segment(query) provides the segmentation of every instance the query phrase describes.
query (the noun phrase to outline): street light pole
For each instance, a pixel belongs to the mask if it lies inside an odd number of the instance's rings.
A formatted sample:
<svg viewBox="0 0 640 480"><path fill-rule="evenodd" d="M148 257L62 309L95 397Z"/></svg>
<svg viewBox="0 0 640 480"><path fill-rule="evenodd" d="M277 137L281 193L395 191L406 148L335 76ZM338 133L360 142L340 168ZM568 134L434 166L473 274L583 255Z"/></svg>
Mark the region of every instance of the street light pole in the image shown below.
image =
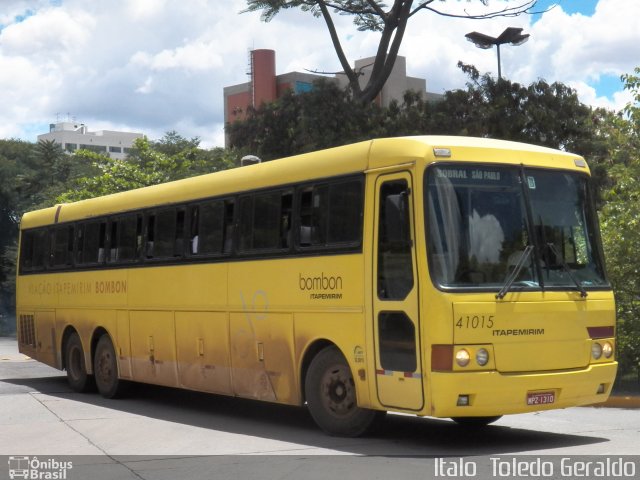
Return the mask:
<svg viewBox="0 0 640 480"><path fill-rule="evenodd" d="M477 47L483 49L490 49L495 45L497 49L498 69L498 77L500 81L502 79L501 72L501 68L500 45L508 43L514 46L518 46L521 45L527 41L530 35L528 34L522 34L523 28L507 27L497 38L474 31L465 35L468 41L472 42Z"/></svg>

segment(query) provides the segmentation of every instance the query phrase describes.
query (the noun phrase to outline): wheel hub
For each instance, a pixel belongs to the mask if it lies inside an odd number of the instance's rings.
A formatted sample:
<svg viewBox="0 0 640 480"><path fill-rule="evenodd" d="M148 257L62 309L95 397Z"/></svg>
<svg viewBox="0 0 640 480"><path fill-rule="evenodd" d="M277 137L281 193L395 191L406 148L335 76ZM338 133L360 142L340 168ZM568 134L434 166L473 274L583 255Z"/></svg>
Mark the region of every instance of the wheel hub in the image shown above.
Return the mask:
<svg viewBox="0 0 640 480"><path fill-rule="evenodd" d="M337 415L343 416L349 413L355 407L355 393L350 375L347 369L343 367L338 367L327 372L324 379L322 391L323 393L323 401L328 409Z"/></svg>

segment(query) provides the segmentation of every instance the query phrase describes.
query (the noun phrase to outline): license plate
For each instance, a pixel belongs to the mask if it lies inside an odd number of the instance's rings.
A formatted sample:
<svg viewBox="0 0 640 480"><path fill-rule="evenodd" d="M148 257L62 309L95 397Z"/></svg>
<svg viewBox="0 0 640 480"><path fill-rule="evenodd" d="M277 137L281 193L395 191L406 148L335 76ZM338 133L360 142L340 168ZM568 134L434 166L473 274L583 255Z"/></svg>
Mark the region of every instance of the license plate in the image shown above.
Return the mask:
<svg viewBox="0 0 640 480"><path fill-rule="evenodd" d="M549 392L545 392L527 393L527 405L531 406L551 404L555 402L555 392L551 391Z"/></svg>

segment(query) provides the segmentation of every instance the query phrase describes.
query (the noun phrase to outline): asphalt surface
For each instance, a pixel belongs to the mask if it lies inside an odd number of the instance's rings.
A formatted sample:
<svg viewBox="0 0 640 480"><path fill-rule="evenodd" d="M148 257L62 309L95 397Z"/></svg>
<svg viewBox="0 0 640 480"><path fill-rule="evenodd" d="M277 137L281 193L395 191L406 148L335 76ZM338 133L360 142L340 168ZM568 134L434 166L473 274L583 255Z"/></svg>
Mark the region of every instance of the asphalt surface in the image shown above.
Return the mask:
<svg viewBox="0 0 640 480"><path fill-rule="evenodd" d="M147 480L205 478L393 478L435 478L439 458L478 462L475 478L492 478L489 459L496 457L558 459L562 456L573 458L600 458L604 455L615 456L637 455L640 451L640 408L575 408L503 417L494 426L481 430L464 430L448 420L389 414L380 431L369 437L353 439L329 437L318 430L305 409L166 388L138 385L125 400L105 400L97 394L79 394L69 390L64 373L36 362L18 353L15 340L0 337L0 479L9 478L10 457L24 456L74 463L64 479L142 479ZM640 457L625 457L637 467L632 478L640 478ZM555 478L574 478L561 475L558 465Z"/></svg>

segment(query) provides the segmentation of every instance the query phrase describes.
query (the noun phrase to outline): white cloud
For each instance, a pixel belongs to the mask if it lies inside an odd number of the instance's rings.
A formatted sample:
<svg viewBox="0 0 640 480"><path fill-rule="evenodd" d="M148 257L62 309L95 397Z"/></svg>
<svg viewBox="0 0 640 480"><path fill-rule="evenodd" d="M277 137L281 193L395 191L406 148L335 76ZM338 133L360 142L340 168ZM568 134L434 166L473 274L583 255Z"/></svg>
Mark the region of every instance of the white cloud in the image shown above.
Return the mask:
<svg viewBox="0 0 640 480"><path fill-rule="evenodd" d="M125 2L125 14L135 20L144 20L153 18L159 16L165 7L167 0L129 0Z"/></svg>
<svg viewBox="0 0 640 480"><path fill-rule="evenodd" d="M1 36L2 42L1 46L2 52L12 56L20 56L33 59L50 60L58 58L62 61L68 61L69 57L64 55L79 51L89 40L90 31L94 26L94 19L83 12L67 12L57 8L51 8L29 17L19 23L14 23L3 30Z"/></svg>
<svg viewBox="0 0 640 480"><path fill-rule="evenodd" d="M145 80L143 84L135 90L137 93L148 94L152 93L153 78L149 76Z"/></svg>
<svg viewBox="0 0 640 480"><path fill-rule="evenodd" d="M172 69L184 69L189 71L200 70L210 70L214 68L222 67L223 61L217 50L217 46L214 42L197 41L193 43L173 49L166 49L154 55L143 52L137 52L132 56L131 61L134 65L138 65L143 67L147 67L155 71L160 71Z"/></svg>
<svg viewBox="0 0 640 480"><path fill-rule="evenodd" d="M341 70L323 20L295 10L285 11L265 25L256 13L238 14L247 6L244 0L211 1L207 0L63 0L53 4L47 0L3 0L0 16L0 137L18 136L35 141L33 125L45 125L56 120L56 114L70 112L92 129L124 127L156 138L173 129L188 137L200 136L207 147L222 144L223 87L247 81L248 51L253 48L276 49L277 73L309 69L332 71ZM496 50L479 50L465 40L464 34L474 30L497 36L506 26L519 26L532 35L529 42L519 47L505 46L502 51L503 75L514 81L529 83L539 78L567 83L577 90L583 102L618 108L629 100L628 94L618 93L609 98L597 94L594 86L600 78L632 71L638 61L634 53L640 43L640 3L635 0L600 0L593 16L569 15L557 7L532 25L530 17L500 18L479 22L444 17L422 11L411 19L400 53L407 57L408 75L427 78L427 89L438 92L463 87L467 79L455 65L460 60L496 75ZM357 31L348 17L336 16L336 23L350 60L375 55L379 35ZM465 2L443 2L442 7L462 9L473 6Z"/></svg>
<svg viewBox="0 0 640 480"><path fill-rule="evenodd" d="M571 81L566 83L575 90L583 103L597 107L601 107L612 110L619 111L623 109L627 104L633 101L633 98L630 92L624 91L620 91L613 94L612 98L604 96L598 96L595 88L584 82L575 82Z"/></svg>

